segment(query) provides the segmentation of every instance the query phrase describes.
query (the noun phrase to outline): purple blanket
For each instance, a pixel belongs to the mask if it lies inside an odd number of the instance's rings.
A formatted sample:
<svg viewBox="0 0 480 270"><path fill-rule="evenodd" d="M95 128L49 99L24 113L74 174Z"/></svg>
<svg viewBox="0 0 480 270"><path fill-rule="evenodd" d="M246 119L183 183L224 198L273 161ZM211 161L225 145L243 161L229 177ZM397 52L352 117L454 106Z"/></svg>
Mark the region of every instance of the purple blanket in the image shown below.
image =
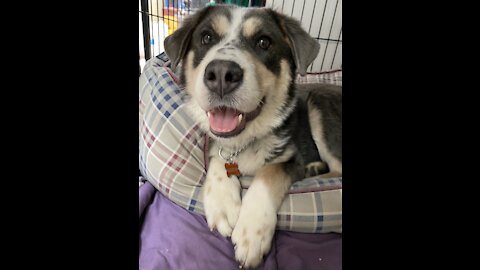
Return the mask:
<svg viewBox="0 0 480 270"><path fill-rule="evenodd" d="M154 269L191 270L203 269L238 270L238 265L235 260L233 246L229 239L223 237L215 232L210 232L204 217L182 208L170 201L154 188L150 183L147 182L140 187L139 193L140 223L139 269L144 270ZM277 231L274 237L271 251L265 256L264 261L257 269L286 269L293 270L297 269L338 270L342 268L341 252L342 244L342 238L340 234L311 234L282 231Z"/></svg>

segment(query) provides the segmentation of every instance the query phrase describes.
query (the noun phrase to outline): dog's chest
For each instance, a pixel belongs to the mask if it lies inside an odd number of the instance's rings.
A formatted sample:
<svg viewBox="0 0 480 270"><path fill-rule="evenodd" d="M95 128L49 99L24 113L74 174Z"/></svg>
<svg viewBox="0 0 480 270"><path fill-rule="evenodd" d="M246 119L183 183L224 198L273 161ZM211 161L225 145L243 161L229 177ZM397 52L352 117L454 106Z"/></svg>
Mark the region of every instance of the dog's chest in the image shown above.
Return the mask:
<svg viewBox="0 0 480 270"><path fill-rule="evenodd" d="M254 176L257 170L268 163L275 163L287 161L292 156L294 151L291 146L287 145L288 138L278 138L272 135L272 137L255 142L244 150L239 152L237 156L233 157L233 163L236 163L241 174L246 175ZM210 157L222 159L226 163L230 163L221 157L227 158L232 153L230 149L226 148L222 148L222 157L219 155L219 151L220 149L218 143L214 142L210 148ZM281 154L278 153L279 150L282 150Z"/></svg>
<svg viewBox="0 0 480 270"><path fill-rule="evenodd" d="M268 152L263 147L258 150L250 148L239 154L237 158L233 160L238 164L241 174L246 175L254 175L259 168L265 165L266 160L270 156Z"/></svg>

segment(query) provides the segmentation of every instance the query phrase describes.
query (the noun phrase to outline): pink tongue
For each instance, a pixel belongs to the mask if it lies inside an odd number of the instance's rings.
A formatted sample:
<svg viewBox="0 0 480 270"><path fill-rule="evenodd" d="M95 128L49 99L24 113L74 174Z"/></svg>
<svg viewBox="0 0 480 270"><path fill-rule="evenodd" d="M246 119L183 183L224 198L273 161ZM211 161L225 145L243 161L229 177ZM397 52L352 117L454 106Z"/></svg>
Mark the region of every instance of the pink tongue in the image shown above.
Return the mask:
<svg viewBox="0 0 480 270"><path fill-rule="evenodd" d="M220 108L222 109L217 109L210 111L210 115L209 120L211 129L215 131L224 133L233 131L237 126L239 124L238 119L239 112L233 109L229 108Z"/></svg>

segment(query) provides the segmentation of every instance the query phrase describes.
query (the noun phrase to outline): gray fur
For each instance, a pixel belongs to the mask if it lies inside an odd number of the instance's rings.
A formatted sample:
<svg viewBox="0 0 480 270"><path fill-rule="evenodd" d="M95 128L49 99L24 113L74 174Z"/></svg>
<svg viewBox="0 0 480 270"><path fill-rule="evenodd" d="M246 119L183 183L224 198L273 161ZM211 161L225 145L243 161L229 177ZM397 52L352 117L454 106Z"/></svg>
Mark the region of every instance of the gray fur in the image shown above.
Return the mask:
<svg viewBox="0 0 480 270"><path fill-rule="evenodd" d="M322 116L322 125L327 146L334 157L338 159L341 163L342 159L342 87L333 85L312 84L302 86L304 92L308 93L308 103L313 105L316 109L320 111Z"/></svg>
<svg viewBox="0 0 480 270"><path fill-rule="evenodd" d="M300 24L297 20L282 14L277 13L276 15L280 17L281 19L280 25L284 27L287 35L291 43L292 48L292 52L294 57L298 73L303 76L306 74L306 70L308 66L312 63L318 54L320 47L319 43L314 39L302 28Z"/></svg>

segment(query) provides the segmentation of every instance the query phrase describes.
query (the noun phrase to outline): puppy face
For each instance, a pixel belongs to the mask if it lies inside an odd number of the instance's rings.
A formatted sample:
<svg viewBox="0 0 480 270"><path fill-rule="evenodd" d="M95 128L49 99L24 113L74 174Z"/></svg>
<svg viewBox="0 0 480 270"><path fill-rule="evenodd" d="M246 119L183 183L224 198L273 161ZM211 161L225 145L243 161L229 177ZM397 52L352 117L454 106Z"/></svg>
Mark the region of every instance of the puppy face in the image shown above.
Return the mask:
<svg viewBox="0 0 480 270"><path fill-rule="evenodd" d="M233 138L240 145L250 138L263 135L282 123L290 108L295 95L292 83L296 71L302 73L315 57L318 50L318 43L306 34L297 22L269 9L248 9L229 6L216 6L203 9L188 19L183 26L165 40L166 51L175 66L182 58L182 78L191 97L190 106L201 127L213 137L226 142Z"/></svg>

